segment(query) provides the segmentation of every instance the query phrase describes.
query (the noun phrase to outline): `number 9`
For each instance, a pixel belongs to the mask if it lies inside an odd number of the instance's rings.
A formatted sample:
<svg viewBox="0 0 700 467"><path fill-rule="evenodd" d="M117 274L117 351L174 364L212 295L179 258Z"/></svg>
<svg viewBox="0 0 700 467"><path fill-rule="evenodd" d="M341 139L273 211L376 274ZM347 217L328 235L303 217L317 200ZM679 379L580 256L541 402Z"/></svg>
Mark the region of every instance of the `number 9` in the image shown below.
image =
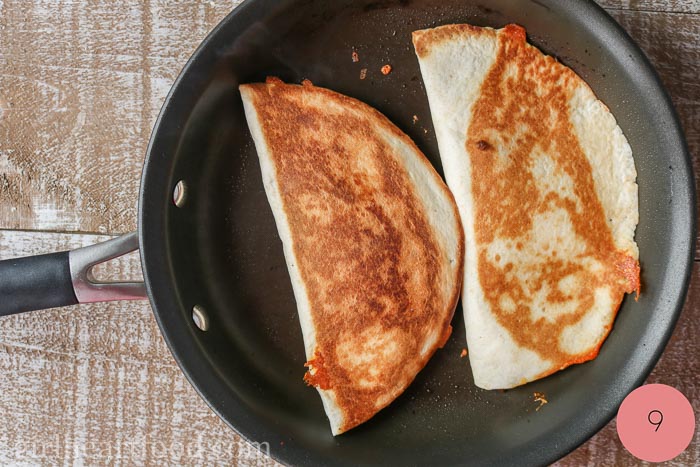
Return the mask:
<svg viewBox="0 0 700 467"><path fill-rule="evenodd" d="M658 431L658 430L661 425L663 421L663 415L661 411L657 410L651 410L648 415L648 419L649 423L656 426L655 432ZM652 419L652 415L656 413L657 415L658 413L658 421L653 421Z"/></svg>

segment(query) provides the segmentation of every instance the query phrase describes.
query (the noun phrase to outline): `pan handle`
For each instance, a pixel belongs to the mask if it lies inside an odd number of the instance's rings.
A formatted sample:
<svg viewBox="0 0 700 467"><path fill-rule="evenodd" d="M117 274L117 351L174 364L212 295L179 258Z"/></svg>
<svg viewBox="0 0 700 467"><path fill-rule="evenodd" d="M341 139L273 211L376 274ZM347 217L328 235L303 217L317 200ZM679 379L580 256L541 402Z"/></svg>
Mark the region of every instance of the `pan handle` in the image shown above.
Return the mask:
<svg viewBox="0 0 700 467"><path fill-rule="evenodd" d="M130 233L105 242L71 251L0 261L0 316L4 316L29 311L85 303L121 300L142 300L147 299L145 284L141 282L102 282L95 279L91 269L98 264L120 257L139 248L137 233Z"/></svg>

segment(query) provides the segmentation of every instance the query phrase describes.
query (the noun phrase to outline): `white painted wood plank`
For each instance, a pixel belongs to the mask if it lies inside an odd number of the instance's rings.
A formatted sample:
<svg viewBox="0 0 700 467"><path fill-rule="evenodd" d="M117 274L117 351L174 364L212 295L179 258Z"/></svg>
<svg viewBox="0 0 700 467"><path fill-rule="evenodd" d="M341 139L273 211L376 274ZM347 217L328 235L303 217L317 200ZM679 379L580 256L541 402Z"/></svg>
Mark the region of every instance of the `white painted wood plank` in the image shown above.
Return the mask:
<svg viewBox="0 0 700 467"><path fill-rule="evenodd" d="M187 59L211 28L241 1L221 0L178 2L162 0L113 2L8 0L0 3L0 228L111 233L133 230L135 226L140 171L150 132L168 90Z"/></svg>

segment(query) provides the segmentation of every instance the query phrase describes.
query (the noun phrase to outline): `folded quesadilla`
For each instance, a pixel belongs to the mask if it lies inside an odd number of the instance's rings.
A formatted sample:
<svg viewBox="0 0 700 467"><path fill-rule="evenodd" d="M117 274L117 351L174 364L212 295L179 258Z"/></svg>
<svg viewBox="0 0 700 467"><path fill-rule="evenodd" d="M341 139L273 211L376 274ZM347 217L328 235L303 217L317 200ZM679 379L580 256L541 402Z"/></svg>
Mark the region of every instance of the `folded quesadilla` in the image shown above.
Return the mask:
<svg viewBox="0 0 700 467"><path fill-rule="evenodd" d="M415 144L386 118L367 104L306 82L303 86L285 84L274 78L263 84L240 85L246 116L259 157L266 194L275 217L295 295L305 346L308 370L304 379L318 390L335 436L363 423L401 394L451 333L450 323L457 303L462 277L464 239L456 206L445 184Z"/></svg>
<svg viewBox="0 0 700 467"><path fill-rule="evenodd" d="M465 265L462 297L470 360L476 385L485 389L508 388L541 378L575 363L593 359L610 330L624 294L640 290L638 252L634 234L638 219L636 172L629 144L608 108L598 100L587 84L573 71L526 43L525 29L513 24L499 30L465 25L451 25L414 32L413 39L427 93L446 178L458 205L466 237Z"/></svg>

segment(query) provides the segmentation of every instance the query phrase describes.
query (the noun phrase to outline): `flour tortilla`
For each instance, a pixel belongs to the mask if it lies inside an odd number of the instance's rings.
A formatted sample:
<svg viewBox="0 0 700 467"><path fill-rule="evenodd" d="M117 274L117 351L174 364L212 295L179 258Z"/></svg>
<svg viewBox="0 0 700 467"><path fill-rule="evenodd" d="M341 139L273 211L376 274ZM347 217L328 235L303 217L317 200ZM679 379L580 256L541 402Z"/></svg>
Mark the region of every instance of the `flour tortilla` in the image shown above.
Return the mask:
<svg viewBox="0 0 700 467"><path fill-rule="evenodd" d="M451 333L450 323L457 303L462 277L464 240L454 200L447 187L414 143L385 117L366 104L307 82L304 86L286 84L272 78L265 84L240 85L246 116L259 157L265 189L281 238L298 308L309 369L304 379L318 390L335 436L363 423L401 394Z"/></svg>
<svg viewBox="0 0 700 467"><path fill-rule="evenodd" d="M458 204L466 239L465 265L462 297L470 361L476 385L486 389L509 388L541 378L572 364L594 359L611 328L624 293L639 292L639 263L634 234L638 219L636 172L630 146L609 110L575 72L526 43L525 29L512 24L500 30L464 25L450 25L414 32L413 40L425 85L446 178Z"/></svg>

